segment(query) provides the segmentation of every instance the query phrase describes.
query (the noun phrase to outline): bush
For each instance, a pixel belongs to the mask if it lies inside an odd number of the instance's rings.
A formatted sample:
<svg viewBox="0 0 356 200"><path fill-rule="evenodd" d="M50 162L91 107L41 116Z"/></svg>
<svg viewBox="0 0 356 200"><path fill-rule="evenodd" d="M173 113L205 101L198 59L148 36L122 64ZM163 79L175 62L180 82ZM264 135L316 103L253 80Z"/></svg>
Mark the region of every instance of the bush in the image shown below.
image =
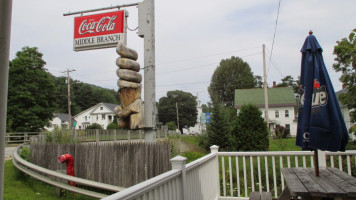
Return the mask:
<svg viewBox="0 0 356 200"><path fill-rule="evenodd" d="M30 149L26 147L22 147L20 155L20 157L27 161L30 161Z"/></svg>
<svg viewBox="0 0 356 200"><path fill-rule="evenodd" d="M94 123L86 127L86 129L98 129L102 130L103 129L101 125L96 123Z"/></svg>
<svg viewBox="0 0 356 200"><path fill-rule="evenodd" d="M290 130L280 125L276 125L275 132L276 138L279 139L284 138L288 138L288 137L290 134Z"/></svg>
<svg viewBox="0 0 356 200"><path fill-rule="evenodd" d="M109 124L108 123L107 130L114 130L119 129L118 124L115 122L113 122Z"/></svg>
<svg viewBox="0 0 356 200"><path fill-rule="evenodd" d="M173 130L174 132L177 128L177 127L174 121L170 121L172 122L166 122L166 124L165 124L168 128L168 130Z"/></svg>

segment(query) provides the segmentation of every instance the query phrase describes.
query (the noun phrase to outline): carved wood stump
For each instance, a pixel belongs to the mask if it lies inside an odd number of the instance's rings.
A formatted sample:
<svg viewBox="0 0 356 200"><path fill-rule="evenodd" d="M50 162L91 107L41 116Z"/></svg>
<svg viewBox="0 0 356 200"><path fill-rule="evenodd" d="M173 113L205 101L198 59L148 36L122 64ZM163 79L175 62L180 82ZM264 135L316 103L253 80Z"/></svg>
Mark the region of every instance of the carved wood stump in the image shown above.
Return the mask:
<svg viewBox="0 0 356 200"><path fill-rule="evenodd" d="M138 55L136 51L127 47L121 41L117 47L116 51L120 56L116 61L116 63L119 68L116 72L119 78L118 83L119 89L118 93L122 105L115 108L115 112L118 117L118 126L121 128L136 129L143 128L143 103L141 99L141 88L142 75L139 73L140 67L139 63L137 61Z"/></svg>

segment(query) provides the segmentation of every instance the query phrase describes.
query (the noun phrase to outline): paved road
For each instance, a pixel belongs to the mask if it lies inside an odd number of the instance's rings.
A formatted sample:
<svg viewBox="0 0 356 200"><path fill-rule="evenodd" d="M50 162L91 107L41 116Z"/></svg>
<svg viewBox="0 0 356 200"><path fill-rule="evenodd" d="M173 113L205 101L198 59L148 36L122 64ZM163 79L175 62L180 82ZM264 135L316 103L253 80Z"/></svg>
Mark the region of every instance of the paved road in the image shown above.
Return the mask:
<svg viewBox="0 0 356 200"><path fill-rule="evenodd" d="M5 150L5 160L12 159L14 151L15 151L17 147L6 147Z"/></svg>

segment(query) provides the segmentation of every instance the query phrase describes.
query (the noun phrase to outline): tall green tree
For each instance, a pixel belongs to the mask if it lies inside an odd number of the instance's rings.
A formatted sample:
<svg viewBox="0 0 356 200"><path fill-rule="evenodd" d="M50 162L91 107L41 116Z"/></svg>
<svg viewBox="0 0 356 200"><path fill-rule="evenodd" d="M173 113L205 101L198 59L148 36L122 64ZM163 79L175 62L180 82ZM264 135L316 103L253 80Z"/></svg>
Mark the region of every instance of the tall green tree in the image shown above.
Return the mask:
<svg viewBox="0 0 356 200"><path fill-rule="evenodd" d="M293 87L293 89L294 93L298 93L299 89L299 80L294 80L294 78L290 75L288 75L281 79L282 82L278 84L277 83L277 87Z"/></svg>
<svg viewBox="0 0 356 200"><path fill-rule="evenodd" d="M187 128L191 127L195 125L197 121L197 106L196 97L190 93L178 90L174 90L176 91L171 91L167 92L167 96L159 99L158 107L158 111L159 119L162 123L167 124L165 123L174 121L179 128L182 134L183 132L183 128ZM179 124L178 126L177 122L177 109L178 110ZM177 104L178 109L176 107Z"/></svg>
<svg viewBox="0 0 356 200"><path fill-rule="evenodd" d="M266 123L262 117L262 112L255 105L249 104L247 105L243 105L240 109L239 113L236 119L235 127L233 132L233 136L235 143L236 150L243 151L267 151L269 144L268 131Z"/></svg>
<svg viewBox="0 0 356 200"><path fill-rule="evenodd" d="M44 68L45 62L42 58L43 54L38 51L38 48L34 47L23 47L22 50L16 53L16 57L10 62L9 75L8 102L7 123L7 131L14 131L18 132L25 131L38 131L46 125L48 125L49 121L53 116L52 114L56 106L55 103L55 96L53 92L55 89L55 85L53 80L49 73Z"/></svg>
<svg viewBox="0 0 356 200"><path fill-rule="evenodd" d="M337 62L333 64L334 70L338 72L343 72L339 80L347 87L347 92L339 95L339 99L343 104L347 105L349 109L355 109L351 113L351 119L354 123L356 120L356 72L356 28L349 35L349 37L341 39L341 41L337 41L337 45L334 48L334 55L336 55L335 61Z"/></svg>
<svg viewBox="0 0 356 200"><path fill-rule="evenodd" d="M259 80L255 80L255 78L248 63L244 62L241 58L232 56L230 59L223 59L215 70L213 76L212 76L210 85L208 89L211 99L214 102L222 103L226 106L232 107L234 104L234 93L235 89L252 88L259 84Z"/></svg>
<svg viewBox="0 0 356 200"><path fill-rule="evenodd" d="M220 149L227 151L232 149L231 130L231 125L229 122L230 118L230 114L228 110L223 104L219 103L214 103L213 105L210 122L207 127L207 132L208 142L209 146L215 145L219 146Z"/></svg>

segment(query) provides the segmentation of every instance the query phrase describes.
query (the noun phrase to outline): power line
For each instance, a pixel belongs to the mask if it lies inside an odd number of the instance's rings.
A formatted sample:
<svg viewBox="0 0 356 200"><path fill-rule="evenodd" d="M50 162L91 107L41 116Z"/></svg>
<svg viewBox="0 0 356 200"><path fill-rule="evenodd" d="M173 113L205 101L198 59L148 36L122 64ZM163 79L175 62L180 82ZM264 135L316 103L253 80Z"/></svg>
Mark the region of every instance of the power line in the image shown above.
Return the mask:
<svg viewBox="0 0 356 200"><path fill-rule="evenodd" d="M166 62L156 64L156 65L161 64L170 64L182 62L194 60L198 59L203 58L214 56L221 55L234 52L248 51L249 50L260 48L261 47L250 47L252 48L241 49L239 50L235 50L224 52L213 54L203 56L192 58L178 60Z"/></svg>
<svg viewBox="0 0 356 200"><path fill-rule="evenodd" d="M275 38L276 34L277 27L278 23L279 15L281 0L279 0L277 15L276 20L274 32L273 37L271 51L269 62L269 65L267 74L268 74L271 61L273 51Z"/></svg>

